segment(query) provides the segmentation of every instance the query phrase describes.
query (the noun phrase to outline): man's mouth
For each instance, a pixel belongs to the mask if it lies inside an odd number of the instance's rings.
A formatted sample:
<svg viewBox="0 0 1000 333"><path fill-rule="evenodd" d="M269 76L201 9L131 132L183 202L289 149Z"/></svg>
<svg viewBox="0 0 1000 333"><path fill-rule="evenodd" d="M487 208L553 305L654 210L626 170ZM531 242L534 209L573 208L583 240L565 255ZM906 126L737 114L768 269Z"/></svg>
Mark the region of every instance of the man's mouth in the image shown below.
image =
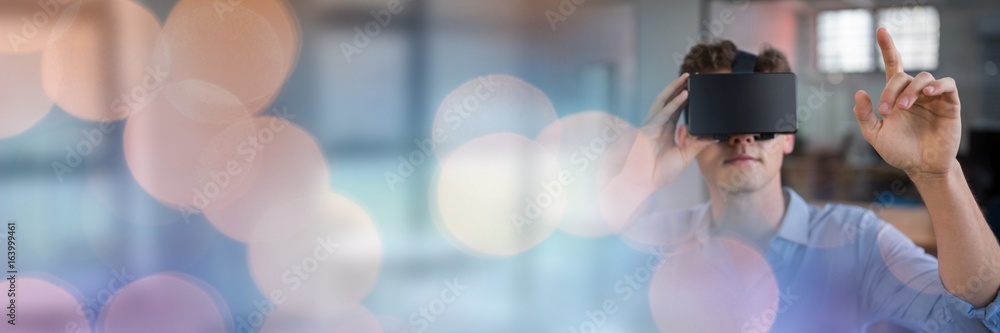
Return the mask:
<svg viewBox="0 0 1000 333"><path fill-rule="evenodd" d="M760 162L760 159L748 154L736 154L724 160L724 164L728 165L741 164L747 164L755 162Z"/></svg>

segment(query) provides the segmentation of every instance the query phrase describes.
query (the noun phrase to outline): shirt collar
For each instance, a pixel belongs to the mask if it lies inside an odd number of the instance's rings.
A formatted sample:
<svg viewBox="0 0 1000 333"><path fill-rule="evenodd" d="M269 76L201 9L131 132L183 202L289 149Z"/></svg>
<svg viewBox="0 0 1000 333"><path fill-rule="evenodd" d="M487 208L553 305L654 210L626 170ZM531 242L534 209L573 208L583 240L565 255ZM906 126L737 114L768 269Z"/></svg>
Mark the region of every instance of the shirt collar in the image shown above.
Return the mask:
<svg viewBox="0 0 1000 333"><path fill-rule="evenodd" d="M808 245L810 216L809 207L803 198L790 188L784 186L784 190L788 195L788 206L783 217L778 231L777 236L786 240L804 245Z"/></svg>

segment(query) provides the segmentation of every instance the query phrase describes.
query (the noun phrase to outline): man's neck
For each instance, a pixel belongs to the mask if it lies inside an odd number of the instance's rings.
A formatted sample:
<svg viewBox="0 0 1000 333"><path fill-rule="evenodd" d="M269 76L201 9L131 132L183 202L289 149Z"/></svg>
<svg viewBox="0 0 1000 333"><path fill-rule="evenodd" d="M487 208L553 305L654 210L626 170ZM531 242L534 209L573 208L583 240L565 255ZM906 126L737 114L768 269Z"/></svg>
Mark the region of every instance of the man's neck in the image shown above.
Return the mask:
<svg viewBox="0 0 1000 333"><path fill-rule="evenodd" d="M711 200L710 207L714 230L717 230L720 236L733 237L752 244L762 251L768 247L771 239L778 231L787 206L787 199L781 186L779 177L775 177L771 181L759 190L750 192L733 192L718 188L709 188Z"/></svg>

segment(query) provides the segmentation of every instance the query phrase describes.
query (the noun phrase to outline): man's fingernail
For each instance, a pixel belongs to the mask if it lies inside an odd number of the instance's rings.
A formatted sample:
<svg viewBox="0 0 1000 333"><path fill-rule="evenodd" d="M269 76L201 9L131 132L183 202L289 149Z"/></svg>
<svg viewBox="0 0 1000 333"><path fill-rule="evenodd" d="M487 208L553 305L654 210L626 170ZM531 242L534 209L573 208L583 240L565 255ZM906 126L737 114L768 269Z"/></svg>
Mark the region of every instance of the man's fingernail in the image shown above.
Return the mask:
<svg viewBox="0 0 1000 333"><path fill-rule="evenodd" d="M926 88L925 89L926 93L931 94L929 93L933 93L935 89L933 88L935 87L930 86Z"/></svg>
<svg viewBox="0 0 1000 333"><path fill-rule="evenodd" d="M900 105L903 107L908 107L909 105L909 98L907 97L903 97L900 101Z"/></svg>
<svg viewBox="0 0 1000 333"><path fill-rule="evenodd" d="M878 109L881 113L882 112L888 111L889 107L887 103L885 102L881 102Z"/></svg>

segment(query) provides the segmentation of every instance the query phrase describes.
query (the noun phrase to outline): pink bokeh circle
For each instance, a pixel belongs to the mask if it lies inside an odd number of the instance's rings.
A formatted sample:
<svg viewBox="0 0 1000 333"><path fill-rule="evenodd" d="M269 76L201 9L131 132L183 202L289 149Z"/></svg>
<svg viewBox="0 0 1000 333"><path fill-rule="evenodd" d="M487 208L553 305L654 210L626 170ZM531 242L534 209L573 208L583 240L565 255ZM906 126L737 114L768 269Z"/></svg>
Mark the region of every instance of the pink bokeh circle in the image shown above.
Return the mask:
<svg viewBox="0 0 1000 333"><path fill-rule="evenodd" d="M233 325L228 308L216 290L204 282L192 276L176 273L162 273L136 280L123 287L115 294L102 311L98 326L98 331L109 333L121 333L144 332L149 333L198 332L228 332L228 328Z"/></svg>
<svg viewBox="0 0 1000 333"><path fill-rule="evenodd" d="M288 202L265 214L269 218L276 218L273 225L264 225L256 230L248 245L248 258L251 274L259 290L284 311L297 315L314 318L332 318L349 309L365 297L375 284L381 266L383 250L380 237L374 222L364 208L346 197L331 192ZM302 227L290 233L286 231L279 233L284 237L276 237L272 232L282 228L281 221L294 221Z"/></svg>

